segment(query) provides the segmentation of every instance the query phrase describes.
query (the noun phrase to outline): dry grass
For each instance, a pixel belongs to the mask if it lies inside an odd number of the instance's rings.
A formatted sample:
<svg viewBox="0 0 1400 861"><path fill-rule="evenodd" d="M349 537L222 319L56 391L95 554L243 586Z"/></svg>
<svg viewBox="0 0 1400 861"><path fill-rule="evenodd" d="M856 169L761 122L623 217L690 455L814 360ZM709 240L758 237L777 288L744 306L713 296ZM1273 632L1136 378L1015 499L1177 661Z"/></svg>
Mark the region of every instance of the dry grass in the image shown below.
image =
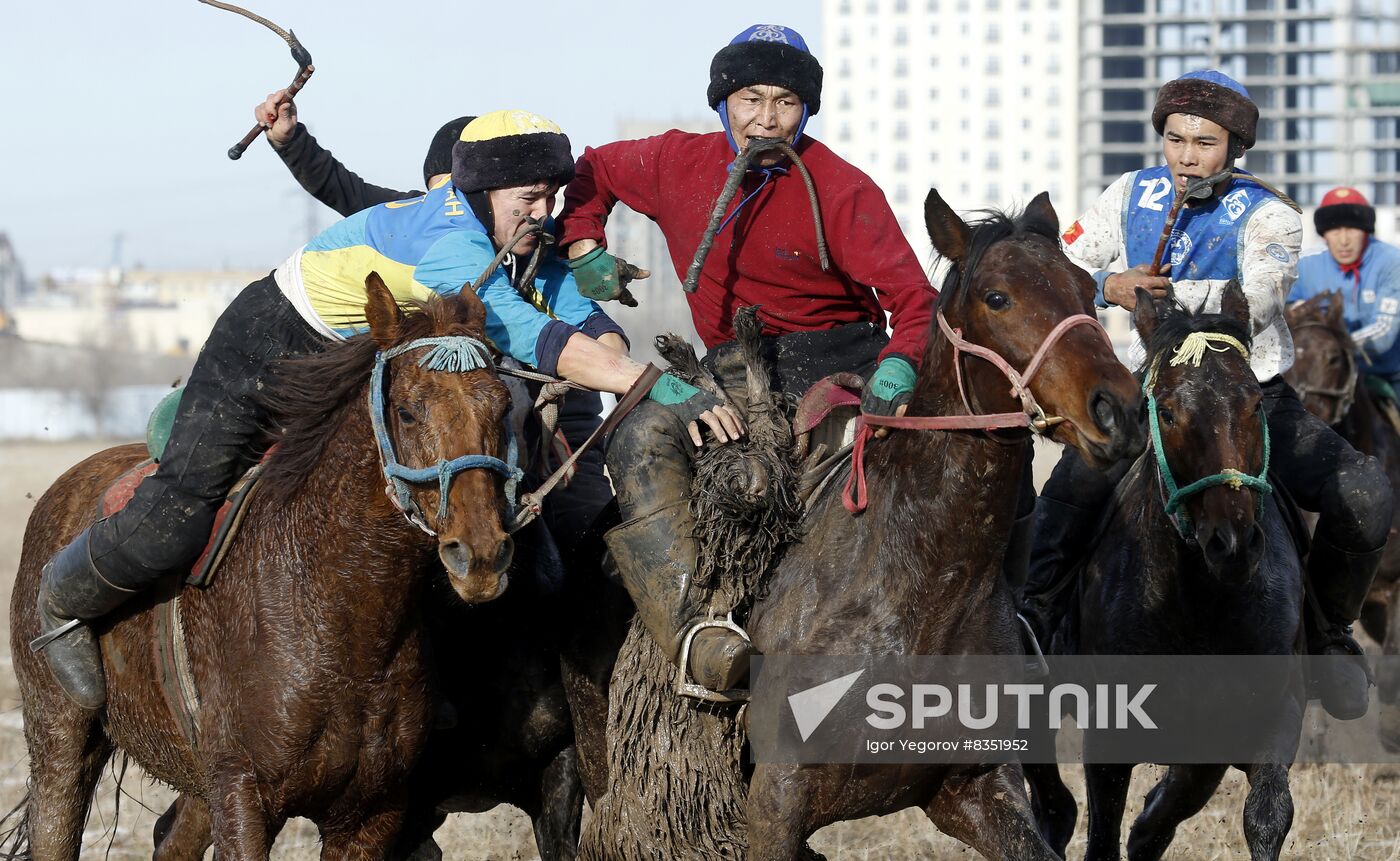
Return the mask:
<svg viewBox="0 0 1400 861"><path fill-rule="evenodd" d="M1400 861L1400 766L1298 766L1291 777L1297 815L1284 854L1292 858ZM7 609L12 573L18 566L22 529L35 500L63 470L99 447L93 444L5 444L0 449L0 582L0 600ZM921 814L907 810L901 814L840 824L820 831L811 843L833 861L977 857L970 850L936 832ZM117 787L110 775L103 780L85 839L84 858L150 858L150 830L156 816L171 802L171 792L144 779L134 765L123 782L120 823L112 828ZM500 861L536 858L529 820L514 808L502 808L484 815L454 815L437 836L448 858ZM1169 857L1206 860L1246 857L1240 824L1246 784L1239 773L1231 773L1206 809L1181 829ZM0 793L0 809L9 809L25 791L26 770L18 694L8 654L8 614L0 619ZM296 819L284 831L273 850L275 859L317 858L317 835L310 823ZM1160 769L1138 768L1131 790L1128 817L1135 816ZM1082 804L1084 788L1077 769L1065 768L1066 779ZM1081 857L1084 837L1082 807L1079 828L1070 850L1071 857Z"/></svg>

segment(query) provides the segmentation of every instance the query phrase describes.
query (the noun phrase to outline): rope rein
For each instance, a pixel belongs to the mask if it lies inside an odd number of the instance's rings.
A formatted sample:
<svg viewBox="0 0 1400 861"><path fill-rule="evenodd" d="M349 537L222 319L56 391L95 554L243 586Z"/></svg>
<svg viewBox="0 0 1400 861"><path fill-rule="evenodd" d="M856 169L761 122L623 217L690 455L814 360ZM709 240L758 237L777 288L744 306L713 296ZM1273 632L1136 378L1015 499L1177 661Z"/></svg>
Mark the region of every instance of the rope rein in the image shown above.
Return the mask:
<svg viewBox="0 0 1400 861"><path fill-rule="evenodd" d="M815 227L819 262L822 271L829 271L831 267L814 181L801 159L791 145L784 139L752 138L730 167L728 176L713 209L707 226L685 277L683 288L686 293L694 293L698 288L700 276L717 234L725 222L725 213L736 195L754 157L766 151L775 149L784 154L797 169L805 184Z"/></svg>

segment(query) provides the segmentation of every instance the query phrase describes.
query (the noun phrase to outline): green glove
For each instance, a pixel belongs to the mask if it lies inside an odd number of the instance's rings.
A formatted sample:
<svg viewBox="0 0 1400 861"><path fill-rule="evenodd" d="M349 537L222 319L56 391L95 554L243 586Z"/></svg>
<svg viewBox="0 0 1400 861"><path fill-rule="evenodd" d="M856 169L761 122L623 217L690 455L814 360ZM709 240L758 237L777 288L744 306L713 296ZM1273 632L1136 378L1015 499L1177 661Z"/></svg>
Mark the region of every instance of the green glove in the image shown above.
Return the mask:
<svg viewBox="0 0 1400 861"><path fill-rule="evenodd" d="M862 397L861 407L863 412L875 415L890 416L894 415L898 407L907 404L912 394L916 377L916 371L906 359L898 356L889 356L880 363L875 373L865 387Z"/></svg>
<svg viewBox="0 0 1400 861"><path fill-rule="evenodd" d="M690 422L698 421L701 413L719 406L721 402L715 397L669 373L663 373L648 392L648 397L675 413L687 426Z"/></svg>
<svg viewBox="0 0 1400 861"><path fill-rule="evenodd" d="M637 307L637 301L626 287L629 282L638 277L647 277L643 270L608 253L603 247L599 246L580 257L567 262L575 277L580 295L596 301L617 300L628 307Z"/></svg>

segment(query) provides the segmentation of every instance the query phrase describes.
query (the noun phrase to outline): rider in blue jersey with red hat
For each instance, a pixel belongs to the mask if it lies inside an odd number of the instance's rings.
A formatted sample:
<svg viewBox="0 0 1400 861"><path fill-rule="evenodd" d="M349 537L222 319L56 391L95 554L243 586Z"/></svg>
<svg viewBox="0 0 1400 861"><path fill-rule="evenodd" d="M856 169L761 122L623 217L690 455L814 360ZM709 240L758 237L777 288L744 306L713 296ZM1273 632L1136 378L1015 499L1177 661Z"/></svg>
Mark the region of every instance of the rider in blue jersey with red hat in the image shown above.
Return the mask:
<svg viewBox="0 0 1400 861"><path fill-rule="evenodd" d="M1290 301L1305 300L1322 293L1337 291L1342 295L1344 317L1360 355L1360 368L1364 374L1380 378L1393 385L1400 382L1400 307L1400 249L1374 237L1376 212L1361 192L1348 186L1329 190L1314 213L1314 225L1328 249L1302 258Z"/></svg>

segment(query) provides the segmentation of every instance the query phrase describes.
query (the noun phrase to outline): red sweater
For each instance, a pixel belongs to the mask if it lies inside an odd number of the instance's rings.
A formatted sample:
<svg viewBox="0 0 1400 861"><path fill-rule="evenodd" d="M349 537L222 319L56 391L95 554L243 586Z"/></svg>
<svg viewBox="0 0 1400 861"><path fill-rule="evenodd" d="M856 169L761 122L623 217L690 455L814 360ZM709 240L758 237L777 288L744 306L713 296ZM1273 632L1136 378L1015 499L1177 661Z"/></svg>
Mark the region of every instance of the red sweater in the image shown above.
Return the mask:
<svg viewBox="0 0 1400 861"><path fill-rule="evenodd" d="M817 141L804 136L796 147L816 186L832 268L821 272L809 200L803 180L795 169L773 178L716 237L695 293L687 296L697 332L708 348L733 339L732 318L737 308L757 304L766 330L776 334L828 329L853 322L885 322L883 309L890 311L893 336L882 357L897 352L918 366L922 359L936 296L879 187L868 177ZM665 236L675 270L683 281L735 156L723 132L700 135L673 130L658 136L586 149L565 192L565 207L557 222L562 246L584 238L605 242L604 222L618 200L655 221ZM730 213L762 182L762 174L749 173L730 207Z"/></svg>

